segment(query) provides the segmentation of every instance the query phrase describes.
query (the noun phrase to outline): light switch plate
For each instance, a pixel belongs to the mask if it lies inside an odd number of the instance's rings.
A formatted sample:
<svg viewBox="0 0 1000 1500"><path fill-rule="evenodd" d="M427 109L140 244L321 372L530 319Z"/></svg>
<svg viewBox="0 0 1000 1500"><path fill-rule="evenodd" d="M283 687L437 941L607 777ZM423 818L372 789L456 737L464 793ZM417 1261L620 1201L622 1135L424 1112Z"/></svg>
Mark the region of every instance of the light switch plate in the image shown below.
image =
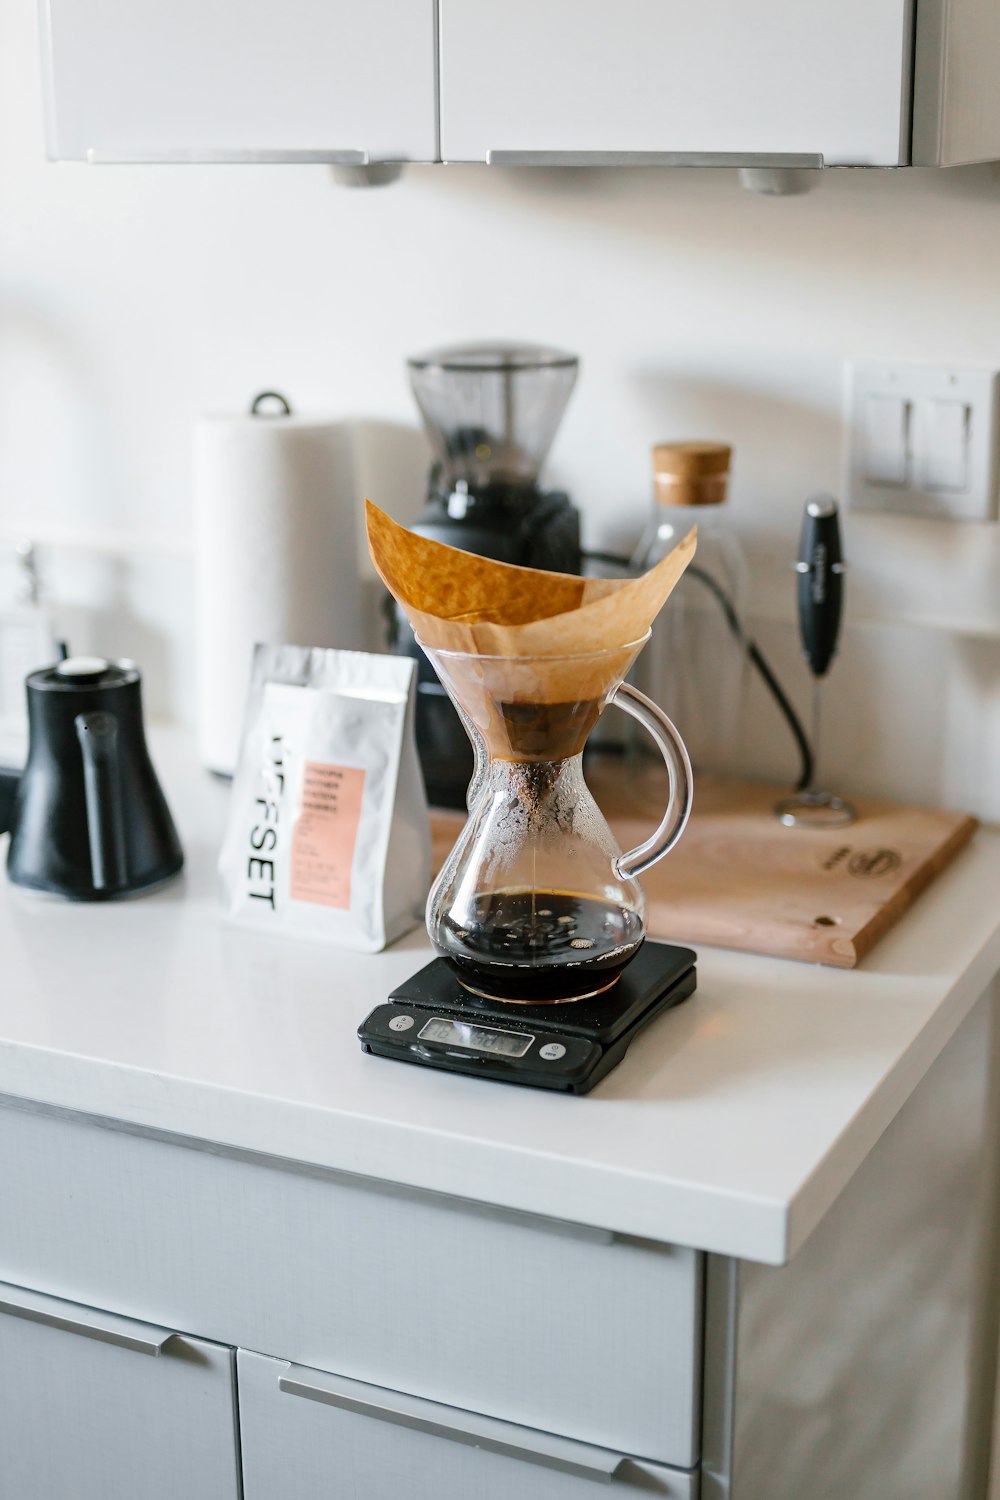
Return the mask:
<svg viewBox="0 0 1000 1500"><path fill-rule="evenodd" d="M990 521L997 519L998 459L998 375L994 370L867 360L847 363L845 406L847 493L852 508L961 520Z"/></svg>

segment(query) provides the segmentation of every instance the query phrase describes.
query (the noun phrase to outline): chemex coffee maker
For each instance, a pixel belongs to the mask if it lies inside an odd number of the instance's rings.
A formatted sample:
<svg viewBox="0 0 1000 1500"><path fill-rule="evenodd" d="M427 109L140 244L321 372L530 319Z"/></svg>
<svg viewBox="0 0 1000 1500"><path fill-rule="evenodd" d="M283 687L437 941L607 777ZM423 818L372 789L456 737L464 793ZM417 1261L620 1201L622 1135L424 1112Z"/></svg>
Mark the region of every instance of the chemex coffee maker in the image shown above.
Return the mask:
<svg viewBox="0 0 1000 1500"><path fill-rule="evenodd" d="M540 488L539 476L577 378L578 356L542 346L507 343L479 343L439 348L408 359L410 382L435 454L429 476L425 508L412 530L436 541L506 563L573 574L580 572L579 514L565 493ZM469 743L458 716L430 663L418 646L404 614L393 613L392 646L397 653L411 655L418 661L416 739L429 800L440 807L464 807L473 764Z"/></svg>
<svg viewBox="0 0 1000 1500"><path fill-rule="evenodd" d="M472 654L423 646L461 714L474 748L475 769L468 795L469 819L429 893L427 930L438 957L393 991L358 1029L362 1048L375 1055L500 1081L583 1094L620 1061L633 1038L656 1016L694 992L695 954L687 949L645 940L645 900L637 877L670 851L684 830L691 807L691 767L683 742L664 712L624 680L649 635L612 649L543 657ZM640 722L662 753L667 773L667 804L658 828L641 845L623 854L584 781L582 763L585 741L610 702Z"/></svg>

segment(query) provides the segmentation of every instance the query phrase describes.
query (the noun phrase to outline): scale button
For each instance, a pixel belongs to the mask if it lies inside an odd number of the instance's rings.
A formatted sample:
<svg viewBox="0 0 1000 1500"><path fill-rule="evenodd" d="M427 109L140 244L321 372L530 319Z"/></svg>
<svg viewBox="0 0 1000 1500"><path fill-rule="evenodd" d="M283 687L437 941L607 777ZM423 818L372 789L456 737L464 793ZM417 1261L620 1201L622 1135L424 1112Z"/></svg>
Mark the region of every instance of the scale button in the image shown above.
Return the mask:
<svg viewBox="0 0 1000 1500"><path fill-rule="evenodd" d="M415 1023L414 1017L401 1013L388 1021L389 1029L395 1032L402 1032L407 1031L413 1027Z"/></svg>
<svg viewBox="0 0 1000 1500"><path fill-rule="evenodd" d="M549 1043L541 1047L539 1051L539 1056L546 1061L552 1061L560 1059L565 1056L567 1048L563 1045L558 1043Z"/></svg>

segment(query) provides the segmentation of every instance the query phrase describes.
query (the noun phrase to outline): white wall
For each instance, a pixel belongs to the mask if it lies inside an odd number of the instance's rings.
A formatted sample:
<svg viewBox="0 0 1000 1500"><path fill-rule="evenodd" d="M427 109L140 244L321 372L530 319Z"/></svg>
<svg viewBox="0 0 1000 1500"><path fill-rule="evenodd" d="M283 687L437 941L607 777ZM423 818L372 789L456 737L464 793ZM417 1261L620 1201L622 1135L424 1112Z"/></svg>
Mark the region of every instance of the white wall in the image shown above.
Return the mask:
<svg viewBox="0 0 1000 1500"><path fill-rule="evenodd" d="M803 499L813 490L840 487L840 364L857 353L1000 364L1000 182L994 170L828 173L808 198L762 199L741 192L732 173L520 171L479 168L413 169L394 187L364 192L333 187L325 168L88 168L44 163L34 13L29 0L0 0L0 532L94 529L158 553L110 562L54 553L50 575L74 640L137 656L146 667L152 701L162 710L190 714L190 431L200 412L242 408L255 389L278 386L305 409L413 423L403 357L424 344L483 335L551 340L583 354L583 374L553 454L549 477L567 482L584 511L591 543L629 544L641 527L648 494L648 447L665 437L720 436L736 443L733 513L752 550L758 630L803 701L806 685L792 633L790 573ZM832 682L830 768L846 787L1000 810L1000 647L979 638L1000 635L1000 529L848 518L852 620ZM750 766L779 775L793 766L780 730L761 701L747 738Z"/></svg>

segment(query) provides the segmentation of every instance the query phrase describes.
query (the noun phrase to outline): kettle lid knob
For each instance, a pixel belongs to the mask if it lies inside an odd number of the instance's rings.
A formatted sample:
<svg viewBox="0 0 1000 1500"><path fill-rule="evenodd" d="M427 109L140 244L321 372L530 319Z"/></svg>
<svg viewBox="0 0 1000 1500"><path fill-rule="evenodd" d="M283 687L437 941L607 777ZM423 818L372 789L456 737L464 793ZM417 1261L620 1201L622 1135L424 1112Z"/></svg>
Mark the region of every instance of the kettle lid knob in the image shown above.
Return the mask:
<svg viewBox="0 0 1000 1500"><path fill-rule="evenodd" d="M109 670L111 664L107 659L95 656L78 656L67 658L57 664L54 669L55 675L62 679L77 682L87 682L100 677Z"/></svg>
<svg viewBox="0 0 1000 1500"><path fill-rule="evenodd" d="M79 655L69 657L50 666L38 669L27 676L26 685L31 692L54 692L72 699L81 692L85 694L139 684L141 675L135 663L128 659L111 660L103 657Z"/></svg>

